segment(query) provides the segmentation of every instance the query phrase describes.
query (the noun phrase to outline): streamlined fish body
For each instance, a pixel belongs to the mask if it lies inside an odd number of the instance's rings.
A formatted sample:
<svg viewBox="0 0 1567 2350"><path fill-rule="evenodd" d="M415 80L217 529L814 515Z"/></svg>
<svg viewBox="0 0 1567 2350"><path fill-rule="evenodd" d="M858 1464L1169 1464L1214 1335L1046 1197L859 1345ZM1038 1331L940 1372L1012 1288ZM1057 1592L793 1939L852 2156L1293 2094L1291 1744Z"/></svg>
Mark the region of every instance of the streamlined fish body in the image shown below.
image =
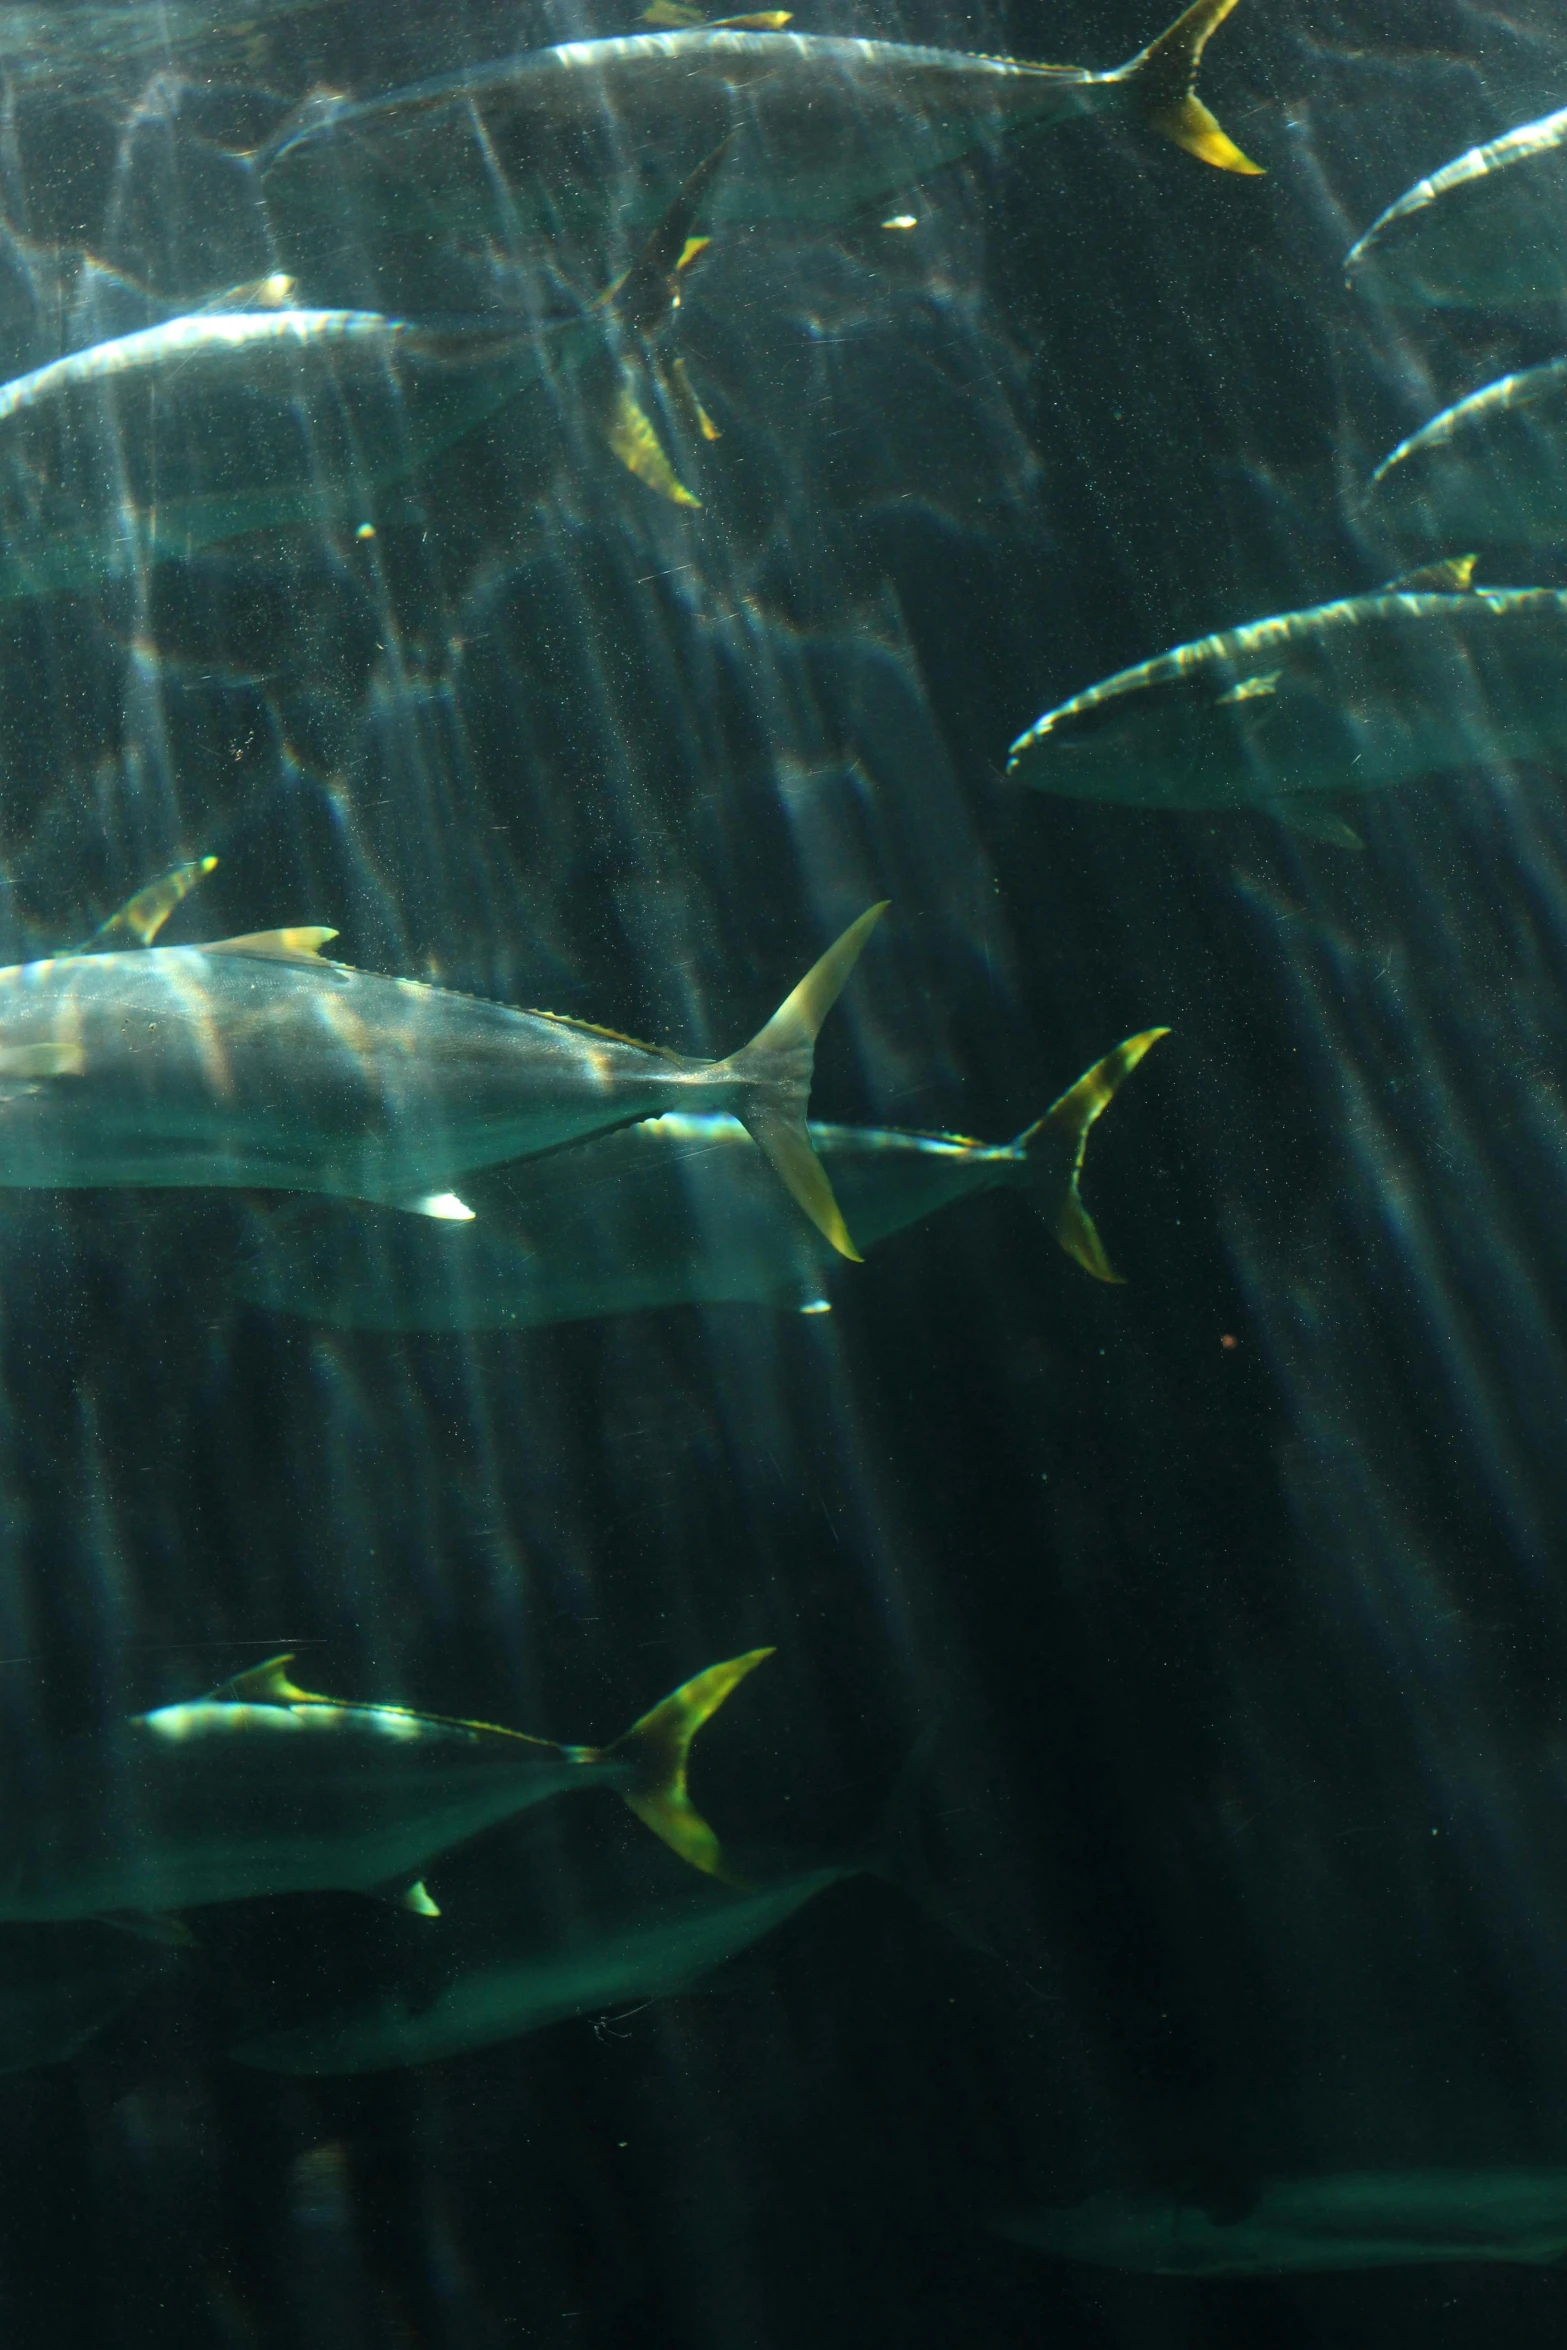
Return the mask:
<svg viewBox="0 0 1567 2350"><path fill-rule="evenodd" d="M772 220L823 226L844 220L1013 130L1099 113L1132 115L1221 169L1255 172L1192 92L1202 49L1235 0L1199 0L1160 40L1128 63L1107 73L837 36L705 27L562 44L360 104L316 103L264 155L268 200L403 233L504 226L509 234L550 235L611 216L622 230L655 217L681 179L720 141L728 141L725 166L706 196L700 218L709 229Z"/></svg>
<svg viewBox="0 0 1567 2350"><path fill-rule="evenodd" d="M476 1220L458 1225L298 1201L269 1215L235 1283L241 1294L267 1306L344 1326L387 1328L525 1327L680 1304L734 1302L821 1312L832 1249L789 1205L742 1124L724 1114L675 1114L637 1124L558 1156L494 1170L466 1189ZM1089 1127L1163 1030L1150 1030L1123 1043L1012 1144L988 1145L953 1136L812 1123L809 1136L862 1251L980 1190L1011 1186L1028 1195L1069 1253L1100 1280L1116 1279L1076 1187Z"/></svg>
<svg viewBox="0 0 1567 2350"><path fill-rule="evenodd" d="M569 2018L609 2011L690 1989L726 1961L774 1930L828 1887L858 1872L851 1864L764 1872L754 1883L728 1884L682 1867L649 1839L604 1833L595 1820L583 1834L524 1834L496 1852L495 1867L507 1877L492 1906L452 1902L431 1936L409 1936L406 1959L388 1981L323 2001L301 2019L258 2033L231 2051L243 2063L292 2075L360 2073L431 2061L523 2035Z"/></svg>
<svg viewBox="0 0 1567 2350"><path fill-rule="evenodd" d="M1103 2194L1071 2207L1044 2210L1001 2222L997 2232L1053 2256L1155 2275L1229 2277L1295 2274L1473 2262L1551 2263L1567 2252L1567 2169L1356 2172L1267 2183L1250 2211L1235 2220L1216 2220L1198 2204L1171 2197Z"/></svg>
<svg viewBox="0 0 1567 2350"><path fill-rule="evenodd" d="M450 1188L473 1169L554 1149L676 1105L733 1107L745 1120L796 1199L841 1252L854 1253L803 1124L816 1033L881 909L874 909L843 935L750 1046L723 1062L693 1061L572 1020L508 1007L321 960L330 930L285 931L192 947L67 956L0 971L0 1186L254 1186L330 1193L465 1217Z"/></svg>
<svg viewBox="0 0 1567 2350"><path fill-rule="evenodd" d="M1558 299L1567 293L1567 108L1467 152L1410 189L1381 215L1346 257L1346 271L1351 287L1385 301L1423 308L1500 308Z"/></svg>
<svg viewBox="0 0 1567 2350"><path fill-rule="evenodd" d="M262 530L362 531L418 513L409 486L420 470L512 403L543 400L666 501L689 507L698 502L678 476L648 406L677 405L706 438L715 431L680 368L663 375L656 343L678 304L679 273L692 256L689 223L724 158L715 152L680 187L633 266L604 299L579 302L566 314L410 320L369 310L300 308L287 298L294 281L282 272L182 316L78 350L0 387L0 603L94 587ZM235 307L254 292L257 308Z"/></svg>
<svg viewBox="0 0 1567 2350"><path fill-rule="evenodd" d="M1385 591L1273 617L1205 638L1106 679L1047 713L1011 746L1008 769L1034 789L1073 797L1167 809L1260 809L1320 838L1354 840L1321 795L1362 793L1497 760L1546 757L1567 747L1567 593L1501 588L1465 592Z"/></svg>
<svg viewBox="0 0 1567 2350"><path fill-rule="evenodd" d="M222 1901L309 1890L400 1891L411 1907L434 1911L417 1878L433 1855L559 1793L606 1784L697 1870L723 1870L718 1840L685 1796L685 1764L694 1732L768 1652L762 1649L712 1668L672 1694L609 1748L563 1746L489 1725L451 1720L395 1706L344 1703L300 1690L287 1677L288 1658L272 1660L205 1699L163 1707L39 1757L25 1790L13 1790L0 1831L0 1920L22 1922L165 1913Z"/></svg>
<svg viewBox="0 0 1567 2350"><path fill-rule="evenodd" d="M1373 527L1429 549L1502 545L1554 545L1567 539L1567 359L1559 359L1497 380L1444 410L1392 452L1374 473L1363 498L1363 518Z"/></svg>

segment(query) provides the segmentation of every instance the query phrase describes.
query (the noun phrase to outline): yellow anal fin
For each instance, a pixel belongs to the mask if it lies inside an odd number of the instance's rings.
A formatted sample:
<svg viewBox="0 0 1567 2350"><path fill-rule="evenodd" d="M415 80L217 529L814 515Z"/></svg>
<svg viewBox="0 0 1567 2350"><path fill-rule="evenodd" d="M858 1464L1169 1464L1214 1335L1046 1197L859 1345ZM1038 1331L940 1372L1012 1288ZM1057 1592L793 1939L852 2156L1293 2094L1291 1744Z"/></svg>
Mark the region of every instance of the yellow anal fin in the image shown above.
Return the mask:
<svg viewBox="0 0 1567 2350"><path fill-rule="evenodd" d="M208 955L230 955L297 963L313 964L319 961L322 948L340 935L334 928L319 926L301 926L232 937L218 941L203 942L199 951Z"/></svg>
<svg viewBox="0 0 1567 2350"><path fill-rule="evenodd" d="M1081 1201L1078 1186L1089 1132L1129 1075L1169 1029L1161 1026L1130 1036L1086 1072L1039 1120L1016 1139L1026 1158L1022 1182L1031 1191L1063 1250L1097 1280L1119 1286L1123 1281L1110 1262L1094 1222Z"/></svg>
<svg viewBox="0 0 1567 2350"><path fill-rule="evenodd" d="M76 952L112 951L125 946L149 947L170 915L201 879L215 870L219 859L212 855L178 866L131 897L117 912L106 920Z"/></svg>
<svg viewBox="0 0 1567 2350"><path fill-rule="evenodd" d="M1251 161L1227 135L1209 109L1196 97L1194 85L1200 60L1210 38L1236 5L1236 0L1193 0L1193 4L1123 71L1134 92L1138 110L1150 126L1185 151L1215 168L1244 176L1261 176L1263 168Z"/></svg>
<svg viewBox="0 0 1567 2350"><path fill-rule="evenodd" d="M65 1076L80 1077L85 1073L86 1063L84 1050L79 1041L58 1039L25 1046L0 1047L0 1079L33 1080Z"/></svg>
<svg viewBox="0 0 1567 2350"><path fill-rule="evenodd" d="M671 1693L606 1750L604 1756L632 1764L634 1776L622 1796L633 1813L683 1859L702 1872L729 1883L739 1882L729 1874L717 1834L689 1801L687 1773L691 1746L697 1732L745 1677L775 1651L766 1646L711 1667Z"/></svg>
<svg viewBox="0 0 1567 2350"><path fill-rule="evenodd" d="M606 437L611 451L624 468L673 505L697 510L702 502L682 483L660 442L652 422L629 383L623 378L618 389Z"/></svg>

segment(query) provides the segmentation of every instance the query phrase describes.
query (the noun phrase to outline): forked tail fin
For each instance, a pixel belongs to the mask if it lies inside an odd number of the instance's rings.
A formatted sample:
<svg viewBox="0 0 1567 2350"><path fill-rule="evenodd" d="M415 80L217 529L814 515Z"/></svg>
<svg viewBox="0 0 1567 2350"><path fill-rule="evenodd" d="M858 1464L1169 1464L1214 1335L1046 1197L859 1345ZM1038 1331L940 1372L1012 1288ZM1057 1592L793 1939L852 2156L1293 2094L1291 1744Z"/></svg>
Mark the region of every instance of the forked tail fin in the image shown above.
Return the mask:
<svg viewBox="0 0 1567 2350"><path fill-rule="evenodd" d="M732 1883L717 1835L690 1802L687 1790L687 1769L691 1745L699 1728L716 1712L739 1682L774 1651L766 1646L709 1668L671 1693L603 1753L632 1765L634 1777L622 1791L624 1801L637 1817L682 1858L702 1872Z"/></svg>
<svg viewBox="0 0 1567 2350"><path fill-rule="evenodd" d="M1122 1280L1110 1264L1098 1231L1080 1198L1078 1184L1090 1129L1126 1079L1156 1042L1170 1032L1163 1026L1130 1036L1084 1074L1039 1120L1016 1139L1026 1159L1017 1181L1029 1192L1064 1250L1091 1275L1104 1282L1118 1285Z"/></svg>
<svg viewBox="0 0 1567 2350"><path fill-rule="evenodd" d="M846 1227L827 1174L812 1145L806 1123L817 1035L889 901L881 901L862 914L818 961L756 1036L721 1066L745 1085L735 1111L800 1209L840 1255L856 1263L861 1260Z"/></svg>
<svg viewBox="0 0 1567 2350"><path fill-rule="evenodd" d="M1161 35L1121 71L1131 88L1136 110L1149 125L1186 152L1218 169L1245 176L1261 176L1263 167L1254 164L1226 134L1212 113L1195 94L1195 81L1202 54L1213 33L1229 14L1237 0L1197 0Z"/></svg>

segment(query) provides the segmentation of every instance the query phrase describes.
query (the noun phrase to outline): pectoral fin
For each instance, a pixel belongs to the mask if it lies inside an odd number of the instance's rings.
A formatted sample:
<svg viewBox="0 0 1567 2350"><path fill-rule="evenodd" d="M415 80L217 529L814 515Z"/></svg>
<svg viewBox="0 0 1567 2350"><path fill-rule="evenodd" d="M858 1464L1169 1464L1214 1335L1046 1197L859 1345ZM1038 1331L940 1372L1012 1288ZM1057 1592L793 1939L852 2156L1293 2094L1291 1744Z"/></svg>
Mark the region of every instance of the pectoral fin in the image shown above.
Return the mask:
<svg viewBox="0 0 1567 2350"><path fill-rule="evenodd" d="M81 1077L85 1072L86 1062L83 1048L78 1041L54 1040L32 1045L0 1048L0 1079L34 1080L66 1076Z"/></svg>

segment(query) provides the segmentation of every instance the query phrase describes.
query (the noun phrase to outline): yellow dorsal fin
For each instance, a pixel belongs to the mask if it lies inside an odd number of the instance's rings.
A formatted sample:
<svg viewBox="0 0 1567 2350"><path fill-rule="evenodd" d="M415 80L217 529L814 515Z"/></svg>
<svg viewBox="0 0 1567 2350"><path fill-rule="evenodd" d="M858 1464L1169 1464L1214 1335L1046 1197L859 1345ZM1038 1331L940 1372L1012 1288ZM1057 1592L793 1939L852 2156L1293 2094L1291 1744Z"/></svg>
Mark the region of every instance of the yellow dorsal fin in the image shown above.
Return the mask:
<svg viewBox="0 0 1567 2350"><path fill-rule="evenodd" d="M293 1652L285 1652L241 1673L221 1685L213 1694L214 1700L239 1704L273 1704L283 1706L296 1702L311 1702L311 1694L300 1689L290 1680L287 1669L293 1661Z"/></svg>
<svg viewBox="0 0 1567 2350"><path fill-rule="evenodd" d="M298 963L317 963L320 959L321 949L339 935L334 928L319 926L300 926L237 936L218 941L204 942L199 951L209 955L223 954Z"/></svg>
<svg viewBox="0 0 1567 2350"><path fill-rule="evenodd" d="M1478 555L1470 553L1436 561L1401 574L1386 582L1380 593L1462 593L1471 591Z"/></svg>
<svg viewBox="0 0 1567 2350"><path fill-rule="evenodd" d="M106 951L129 946L149 947L172 912L199 881L216 869L218 858L209 855L177 867L136 893L92 934L83 951Z"/></svg>

